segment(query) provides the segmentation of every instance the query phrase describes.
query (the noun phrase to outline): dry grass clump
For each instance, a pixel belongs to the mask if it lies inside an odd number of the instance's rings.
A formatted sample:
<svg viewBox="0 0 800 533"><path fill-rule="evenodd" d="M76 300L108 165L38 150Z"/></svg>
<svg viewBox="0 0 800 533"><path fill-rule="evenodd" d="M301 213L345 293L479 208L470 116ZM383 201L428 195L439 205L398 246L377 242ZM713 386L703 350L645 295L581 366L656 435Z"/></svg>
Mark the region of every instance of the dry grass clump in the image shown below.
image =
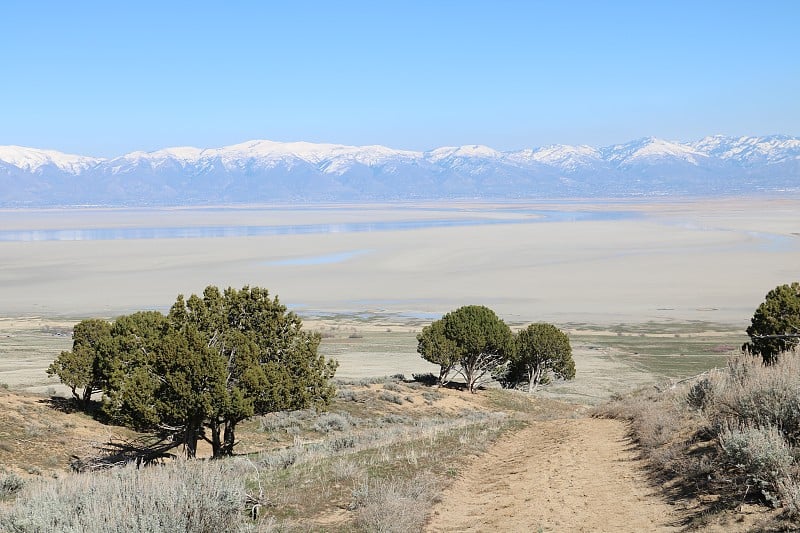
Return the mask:
<svg viewBox="0 0 800 533"><path fill-rule="evenodd" d="M401 395L391 392L385 390L378 393L378 398L384 401L400 405L404 404L404 399Z"/></svg>
<svg viewBox="0 0 800 533"><path fill-rule="evenodd" d="M761 360L746 356L732 357L726 367L705 373L687 384L662 391L645 390L623 397L618 397L596 410L595 415L624 419L630 422L631 436L641 447L642 453L661 474L670 478L680 487L680 491L715 496L708 501L718 500L717 508L733 507L745 501L757 502L785 509L784 519L800 518L800 371L800 360L797 353L786 353L775 366L763 366Z"/></svg>
<svg viewBox="0 0 800 533"><path fill-rule="evenodd" d="M404 533L421 530L425 522L428 510L437 500L439 492L436 482L429 476L419 475L409 479L380 479L364 482L353 490L353 498L352 507L356 512L355 525L367 532Z"/></svg>
<svg viewBox="0 0 800 533"><path fill-rule="evenodd" d="M243 471L235 461L193 462L178 461L156 467L138 469L134 466L87 474L71 474L58 479L29 483L20 492L8 511L0 515L0 530L11 532L64 531L121 532L163 532L190 531L205 532L250 530L250 525L245 517L245 492Z"/></svg>

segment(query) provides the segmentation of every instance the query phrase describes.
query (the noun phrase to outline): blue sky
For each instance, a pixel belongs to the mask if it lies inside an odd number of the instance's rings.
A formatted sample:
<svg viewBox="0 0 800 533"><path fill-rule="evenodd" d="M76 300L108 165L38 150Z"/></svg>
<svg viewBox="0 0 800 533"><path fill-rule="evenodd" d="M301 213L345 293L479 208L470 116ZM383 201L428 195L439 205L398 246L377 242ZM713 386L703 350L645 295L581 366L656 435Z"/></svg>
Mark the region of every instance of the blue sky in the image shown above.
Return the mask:
<svg viewBox="0 0 800 533"><path fill-rule="evenodd" d="M214 147L253 139L368 144L423 150L445 145L484 144L504 150L558 143L605 145L650 135L675 140L692 140L709 134L756 135L775 133L800 134L800 2L675 1L651 2L504 1L226 2L51 2L9 0L0 6L4 29L0 33L0 142L100 156L183 145Z"/></svg>

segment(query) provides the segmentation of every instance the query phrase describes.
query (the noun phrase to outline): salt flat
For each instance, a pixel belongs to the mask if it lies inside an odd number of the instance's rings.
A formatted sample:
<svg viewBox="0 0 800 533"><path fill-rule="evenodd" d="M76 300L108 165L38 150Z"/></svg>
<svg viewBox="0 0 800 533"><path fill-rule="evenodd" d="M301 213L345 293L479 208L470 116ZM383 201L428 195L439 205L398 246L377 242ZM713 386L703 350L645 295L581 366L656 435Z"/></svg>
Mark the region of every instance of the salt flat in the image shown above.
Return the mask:
<svg viewBox="0 0 800 533"><path fill-rule="evenodd" d="M776 285L797 279L800 262L800 199L747 198L722 200L606 203L598 202L490 204L486 203L421 204L280 208L112 210L8 210L0 212L0 229L30 229L221 225L334 224L407 220L451 220L492 217L501 221L488 225L448 226L382 231L351 231L242 237L0 242L0 316L113 316L136 309L167 309L178 293L200 292L208 284L240 286L247 284L267 287L290 307L306 314L373 314L428 319L464 304L486 304L512 323L542 320L604 324L658 320L699 320L744 324L767 291ZM638 216L593 220L549 220L533 222L535 210L626 211Z"/></svg>

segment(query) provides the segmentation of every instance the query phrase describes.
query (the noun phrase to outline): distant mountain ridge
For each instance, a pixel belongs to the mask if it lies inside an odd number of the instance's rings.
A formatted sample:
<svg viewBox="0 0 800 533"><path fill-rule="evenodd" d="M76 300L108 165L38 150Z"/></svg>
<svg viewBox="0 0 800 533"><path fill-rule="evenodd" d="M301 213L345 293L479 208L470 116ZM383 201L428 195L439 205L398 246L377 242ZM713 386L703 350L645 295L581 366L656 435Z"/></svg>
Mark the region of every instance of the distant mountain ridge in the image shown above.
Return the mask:
<svg viewBox="0 0 800 533"><path fill-rule="evenodd" d="M687 143L670 141L650 137L607 147L557 145L503 152L479 145L439 148L424 152L391 149L383 146L357 146L257 140L219 148L172 147L152 152L133 152L116 158L104 159L15 146L0 146L0 207L38 207L84 205L122 206L361 201L382 200L489 199L521 199L590 197L667 196L680 195L697 196L765 192L800 191L800 138L783 135L759 137L730 137L718 135Z"/></svg>

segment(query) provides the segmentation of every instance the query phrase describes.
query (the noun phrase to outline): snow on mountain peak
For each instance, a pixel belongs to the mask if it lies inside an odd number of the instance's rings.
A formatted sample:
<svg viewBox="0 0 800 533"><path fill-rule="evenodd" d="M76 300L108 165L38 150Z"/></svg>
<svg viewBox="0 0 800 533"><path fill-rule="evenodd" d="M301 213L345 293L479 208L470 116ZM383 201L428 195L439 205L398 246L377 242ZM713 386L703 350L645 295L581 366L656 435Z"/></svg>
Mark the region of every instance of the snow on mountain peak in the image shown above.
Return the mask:
<svg viewBox="0 0 800 533"><path fill-rule="evenodd" d="M624 144L611 146L604 149L606 159L611 162L623 166L641 163L646 163L668 159L682 160L694 165L698 165L700 161L708 159L708 155L696 150L689 145L673 142L651 137L641 139Z"/></svg>
<svg viewBox="0 0 800 533"><path fill-rule="evenodd" d="M457 158L480 158L497 159L503 157L503 153L483 145L465 145L457 147L442 147L426 152L427 157L432 161L437 162L448 159Z"/></svg>
<svg viewBox="0 0 800 533"><path fill-rule="evenodd" d="M5 162L24 170L34 172L46 166L51 165L61 170L76 174L102 161L101 159L64 153L52 150L44 150L18 146L11 145L7 146L0 146L0 162Z"/></svg>
<svg viewBox="0 0 800 533"><path fill-rule="evenodd" d="M715 135L706 137L692 144L693 147L710 155L725 160L734 160L745 165L768 164L780 163L789 160L800 159L800 139L784 135L774 135L763 137L728 137L721 135Z"/></svg>
<svg viewBox="0 0 800 533"><path fill-rule="evenodd" d="M424 152L392 149L387 147L255 140L217 148L174 147L148 152L133 152L109 160L15 146L0 146L0 199L0 205L161 204L168 202L195 204L227 198L230 202L315 199L333 200L464 197L476 198L533 197L538 195L649 194L750 191L800 189L800 138L781 135L762 137L733 137L714 135L692 142L674 142L651 137L606 147L554 145L503 152L481 145L443 147ZM67 177L81 175L79 188Z"/></svg>
<svg viewBox="0 0 800 533"><path fill-rule="evenodd" d="M599 149L586 145L573 146L569 145L549 145L534 150L530 149L523 150L513 153L514 158L520 161L532 161L556 167L562 170L575 171L582 168L586 168L603 163Z"/></svg>

